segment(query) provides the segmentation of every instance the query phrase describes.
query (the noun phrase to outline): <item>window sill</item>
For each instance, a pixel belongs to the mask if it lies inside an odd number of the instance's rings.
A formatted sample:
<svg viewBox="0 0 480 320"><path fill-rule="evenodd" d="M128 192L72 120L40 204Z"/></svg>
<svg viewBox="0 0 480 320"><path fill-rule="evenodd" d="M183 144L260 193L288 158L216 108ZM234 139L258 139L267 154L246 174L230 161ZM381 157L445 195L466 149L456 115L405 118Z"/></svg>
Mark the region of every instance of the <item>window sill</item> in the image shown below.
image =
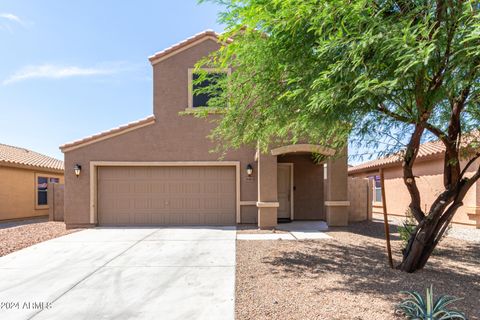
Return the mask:
<svg viewBox="0 0 480 320"><path fill-rule="evenodd" d="M203 115L212 114L223 114L225 111L225 109L221 108L203 107L189 108L189 107L179 113L182 115L186 115L193 114L193 115L198 114L198 115L205 114Z"/></svg>
<svg viewBox="0 0 480 320"><path fill-rule="evenodd" d="M35 208L35 210L44 210L49 209L49 206L47 205L36 205Z"/></svg>

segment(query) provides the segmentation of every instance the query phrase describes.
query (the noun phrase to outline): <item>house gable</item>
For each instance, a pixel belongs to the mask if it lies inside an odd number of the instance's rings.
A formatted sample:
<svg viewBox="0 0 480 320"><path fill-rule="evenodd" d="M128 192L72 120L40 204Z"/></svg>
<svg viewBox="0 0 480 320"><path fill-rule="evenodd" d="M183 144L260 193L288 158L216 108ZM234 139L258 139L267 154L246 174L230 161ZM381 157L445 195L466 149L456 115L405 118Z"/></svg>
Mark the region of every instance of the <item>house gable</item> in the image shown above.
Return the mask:
<svg viewBox="0 0 480 320"><path fill-rule="evenodd" d="M199 119L191 119L194 117L179 115L188 107L189 93L189 70L195 67L196 62L219 48L218 39L219 35L213 31L207 30L155 54L149 58L153 68L153 102L153 115L88 137L64 144L60 148L64 153L104 141L119 138L122 134L128 141L134 131L159 122L161 128L155 126L155 130L168 132L177 131L179 136L187 133L193 134L196 130L198 136L205 140L205 137L212 128L210 122ZM168 139L168 135L163 134L164 138ZM125 139L117 139L119 143ZM205 145L204 141L201 145Z"/></svg>
<svg viewBox="0 0 480 320"><path fill-rule="evenodd" d="M189 78L191 75L190 69L195 68L195 65L198 61L207 56L212 52L219 49L220 46L216 39L209 36L206 36L188 46L184 47L173 55L169 55L166 59L159 61L153 65L154 99L154 115L159 119L168 119L179 123L184 121L185 116L179 116L179 113L186 110L189 105L189 96L191 93L189 90Z"/></svg>
<svg viewBox="0 0 480 320"><path fill-rule="evenodd" d="M167 48L149 57L151 64L154 65L189 48L197 45L202 42L206 40L212 40L216 42L218 41L220 35L212 30L206 30L199 33L178 43Z"/></svg>

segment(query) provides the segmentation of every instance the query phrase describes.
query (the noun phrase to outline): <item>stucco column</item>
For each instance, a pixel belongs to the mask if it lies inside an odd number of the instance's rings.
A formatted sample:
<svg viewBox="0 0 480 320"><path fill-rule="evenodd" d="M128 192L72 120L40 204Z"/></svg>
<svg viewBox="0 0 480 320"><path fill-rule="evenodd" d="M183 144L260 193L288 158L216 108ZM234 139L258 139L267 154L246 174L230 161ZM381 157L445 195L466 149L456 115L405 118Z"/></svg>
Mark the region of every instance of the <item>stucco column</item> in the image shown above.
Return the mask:
<svg viewBox="0 0 480 320"><path fill-rule="evenodd" d="M269 154L264 154L257 150L258 160L258 200L257 204L258 212L258 224L259 228L271 228L277 226L277 209L279 205L278 201L277 186L277 157Z"/></svg>
<svg viewBox="0 0 480 320"><path fill-rule="evenodd" d="M348 213L350 204L348 200L348 176L347 151L346 149L342 152L342 156L329 159L327 163L327 195L325 203L327 222L328 226L344 226L348 225Z"/></svg>

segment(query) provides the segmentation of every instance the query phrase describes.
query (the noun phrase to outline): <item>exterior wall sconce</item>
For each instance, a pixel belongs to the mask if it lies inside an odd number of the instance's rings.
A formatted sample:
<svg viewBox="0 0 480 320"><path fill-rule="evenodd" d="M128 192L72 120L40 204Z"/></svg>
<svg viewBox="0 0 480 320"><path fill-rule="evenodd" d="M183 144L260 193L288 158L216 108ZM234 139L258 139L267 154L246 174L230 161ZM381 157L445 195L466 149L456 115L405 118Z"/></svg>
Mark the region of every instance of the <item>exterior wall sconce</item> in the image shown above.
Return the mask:
<svg viewBox="0 0 480 320"><path fill-rule="evenodd" d="M251 177L253 173L253 168L251 164L249 164L246 166L246 170L248 177Z"/></svg>
<svg viewBox="0 0 480 320"><path fill-rule="evenodd" d="M77 178L78 178L81 172L81 165L77 164L74 167L74 172Z"/></svg>

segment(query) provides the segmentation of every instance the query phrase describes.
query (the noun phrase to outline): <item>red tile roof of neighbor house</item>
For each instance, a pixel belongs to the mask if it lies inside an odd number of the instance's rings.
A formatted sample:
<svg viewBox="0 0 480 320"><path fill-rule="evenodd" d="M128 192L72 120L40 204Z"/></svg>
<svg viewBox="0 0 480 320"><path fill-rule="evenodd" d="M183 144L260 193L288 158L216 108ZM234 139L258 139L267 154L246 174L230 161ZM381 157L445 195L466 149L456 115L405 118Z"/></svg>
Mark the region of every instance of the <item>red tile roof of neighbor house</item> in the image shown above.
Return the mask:
<svg viewBox="0 0 480 320"><path fill-rule="evenodd" d="M396 154L373 160L348 168L348 173L356 173L369 171L383 167L401 164L402 160L401 157L401 153L396 153ZM445 152L445 148L444 144L440 141L435 141L431 142L428 142L420 145L419 151L417 157L420 161L422 159L427 159L434 158L441 155Z"/></svg>
<svg viewBox="0 0 480 320"><path fill-rule="evenodd" d="M3 144L0 144L0 165L5 165L10 166L43 169L49 171L64 171L64 165L63 161L38 153L27 149Z"/></svg>
<svg viewBox="0 0 480 320"><path fill-rule="evenodd" d="M113 136L119 135L144 126L151 124L155 122L155 116L151 115L143 119L132 122L94 135L83 138L82 139L67 143L59 147L63 152L67 151L71 148L77 148L81 146L89 144L94 142L103 140Z"/></svg>

